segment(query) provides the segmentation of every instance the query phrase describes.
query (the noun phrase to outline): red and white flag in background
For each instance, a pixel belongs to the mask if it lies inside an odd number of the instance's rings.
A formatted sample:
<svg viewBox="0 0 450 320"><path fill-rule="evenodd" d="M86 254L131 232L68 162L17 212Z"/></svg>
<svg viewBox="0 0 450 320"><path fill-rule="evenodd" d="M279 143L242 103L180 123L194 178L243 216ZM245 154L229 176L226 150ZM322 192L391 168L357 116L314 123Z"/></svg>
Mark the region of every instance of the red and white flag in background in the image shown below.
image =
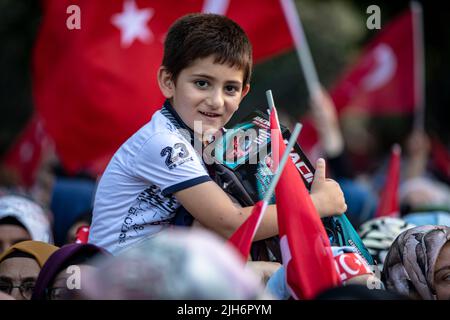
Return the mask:
<svg viewBox="0 0 450 320"><path fill-rule="evenodd" d="M294 163L289 159L286 164L275 190L278 224L283 263L286 270L287 285L293 297L297 299L312 299L321 292L332 287L340 285L341 281L335 267L333 255L328 237L318 213ZM286 148L280 130L275 107L272 108L270 119L272 150L272 154L277 154L273 149L278 146L278 158L272 160L277 165ZM317 168L315 179L320 178L325 179L325 168Z"/></svg>
<svg viewBox="0 0 450 320"><path fill-rule="evenodd" d="M359 57L330 90L330 94L335 104L339 116L351 111L373 115L397 115L413 113L417 105L421 101L420 92L414 92L419 89L415 84L419 75L417 70L418 66L415 59L415 41L413 23L415 17L412 10L408 10L382 28L378 34L363 50ZM305 151L310 154L318 141L318 135L312 120L308 117L302 120L303 127L300 142Z"/></svg>
<svg viewBox="0 0 450 320"><path fill-rule="evenodd" d="M179 1L175 0L125 0L121 1L63 0L42 0L43 12L42 23L34 51L33 92L37 110L42 117L45 128L54 141L57 152L64 167L70 171L84 170L97 174L101 173L113 154L122 143L150 119L153 113L162 106L163 99L156 81L157 70L162 60L164 37L170 25L178 18L188 13L204 11L225 14L243 27L252 42L255 62L292 48L292 40L278 0L249 0L245 1L231 0L222 1L208 0ZM69 30L66 26L66 21L70 15L66 9L74 3L81 9L80 29Z"/></svg>
<svg viewBox="0 0 450 320"><path fill-rule="evenodd" d="M6 169L19 179L20 185L28 188L32 186L35 180L37 172L41 164L42 157L51 147L51 142L44 130L39 116L35 114L26 125L22 132L7 151L1 162Z"/></svg>
<svg viewBox="0 0 450 320"><path fill-rule="evenodd" d="M396 144L392 147L390 160L389 162L389 166L386 172L385 183L382 189L378 207L375 213L375 218L386 216L398 217L400 213L399 200L400 167L401 159L401 150L400 146Z"/></svg>
<svg viewBox="0 0 450 320"><path fill-rule="evenodd" d="M370 42L354 65L350 68L330 91L333 100L339 113L344 112L347 108L359 109L371 114L395 114L412 113L416 105L415 84L414 77L415 73L413 19L413 14L411 10L407 10L406 12L381 29L380 33Z"/></svg>

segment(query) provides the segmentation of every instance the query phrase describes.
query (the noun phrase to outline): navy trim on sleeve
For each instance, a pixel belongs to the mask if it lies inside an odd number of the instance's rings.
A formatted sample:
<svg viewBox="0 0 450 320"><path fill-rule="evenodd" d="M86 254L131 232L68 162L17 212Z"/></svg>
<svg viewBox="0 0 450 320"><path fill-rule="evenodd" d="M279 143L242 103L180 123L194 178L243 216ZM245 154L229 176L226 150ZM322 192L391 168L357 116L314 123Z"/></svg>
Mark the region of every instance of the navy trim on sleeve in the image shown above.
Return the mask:
<svg viewBox="0 0 450 320"><path fill-rule="evenodd" d="M198 177L193 179L182 182L171 186L165 189L161 192L163 196L167 196L168 195L184 189L209 181L213 181L212 180L209 176L205 175L205 176Z"/></svg>

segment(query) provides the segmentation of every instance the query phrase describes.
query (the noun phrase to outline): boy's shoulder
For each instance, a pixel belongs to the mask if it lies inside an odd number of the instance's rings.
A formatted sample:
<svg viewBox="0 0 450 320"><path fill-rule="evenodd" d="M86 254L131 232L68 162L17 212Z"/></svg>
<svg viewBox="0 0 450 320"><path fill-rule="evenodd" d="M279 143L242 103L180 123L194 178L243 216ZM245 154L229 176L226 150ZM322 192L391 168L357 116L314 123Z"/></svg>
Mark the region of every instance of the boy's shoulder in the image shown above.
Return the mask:
<svg viewBox="0 0 450 320"><path fill-rule="evenodd" d="M146 163L150 159L171 153L172 149L180 149L185 150L186 154L194 153L192 149L191 141L191 137L189 133L181 127L177 125L177 122L170 118L170 113L164 112L164 107L153 114L151 120L142 127L122 145L122 149L121 153L132 157L128 159L136 159L132 162L142 158Z"/></svg>
<svg viewBox="0 0 450 320"><path fill-rule="evenodd" d="M164 112L164 107L163 109L156 111L153 115L150 121L140 128L127 142L127 144L133 144L137 146L142 146L156 142L160 140L165 141L184 139L185 137L178 127L174 123Z"/></svg>

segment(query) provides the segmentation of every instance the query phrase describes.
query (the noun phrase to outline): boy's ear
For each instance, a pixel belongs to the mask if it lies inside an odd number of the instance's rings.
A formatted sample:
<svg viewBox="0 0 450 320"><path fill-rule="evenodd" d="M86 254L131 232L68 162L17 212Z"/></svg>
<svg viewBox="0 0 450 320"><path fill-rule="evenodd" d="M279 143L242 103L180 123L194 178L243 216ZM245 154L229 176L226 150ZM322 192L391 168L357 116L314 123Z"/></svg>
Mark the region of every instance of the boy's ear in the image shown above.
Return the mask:
<svg viewBox="0 0 450 320"><path fill-rule="evenodd" d="M165 98L169 99L173 97L174 93L175 86L173 80L172 81L172 76L168 71L166 67L162 66L159 67L157 78L158 78L158 82L160 89L163 94Z"/></svg>
<svg viewBox="0 0 450 320"><path fill-rule="evenodd" d="M243 88L242 91L241 100L241 102L243 98L247 95L250 90L250 84L246 84Z"/></svg>

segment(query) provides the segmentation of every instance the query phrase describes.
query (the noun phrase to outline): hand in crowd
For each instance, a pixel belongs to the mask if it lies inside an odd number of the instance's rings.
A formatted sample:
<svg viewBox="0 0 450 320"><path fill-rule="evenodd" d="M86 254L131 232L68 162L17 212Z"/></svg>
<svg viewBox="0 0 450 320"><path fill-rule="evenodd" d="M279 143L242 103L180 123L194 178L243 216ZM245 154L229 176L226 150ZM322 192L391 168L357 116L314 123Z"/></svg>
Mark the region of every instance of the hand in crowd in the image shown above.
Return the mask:
<svg viewBox="0 0 450 320"><path fill-rule="evenodd" d="M338 183L331 179L326 179L326 165L324 159L321 158L316 161L316 170L311 190L311 198L320 216L323 217L344 213L347 209L347 204L346 206L344 195Z"/></svg>
<svg viewBox="0 0 450 320"><path fill-rule="evenodd" d="M426 133L422 130L413 130L406 142L406 151L407 159L406 172L408 178L412 178L420 176L424 173L431 148L430 140Z"/></svg>
<svg viewBox="0 0 450 320"><path fill-rule="evenodd" d="M320 136L320 140L325 154L329 157L335 157L342 153L344 147L344 143L339 124L336 108L331 98L324 88L319 88L311 98L310 104L315 123Z"/></svg>

